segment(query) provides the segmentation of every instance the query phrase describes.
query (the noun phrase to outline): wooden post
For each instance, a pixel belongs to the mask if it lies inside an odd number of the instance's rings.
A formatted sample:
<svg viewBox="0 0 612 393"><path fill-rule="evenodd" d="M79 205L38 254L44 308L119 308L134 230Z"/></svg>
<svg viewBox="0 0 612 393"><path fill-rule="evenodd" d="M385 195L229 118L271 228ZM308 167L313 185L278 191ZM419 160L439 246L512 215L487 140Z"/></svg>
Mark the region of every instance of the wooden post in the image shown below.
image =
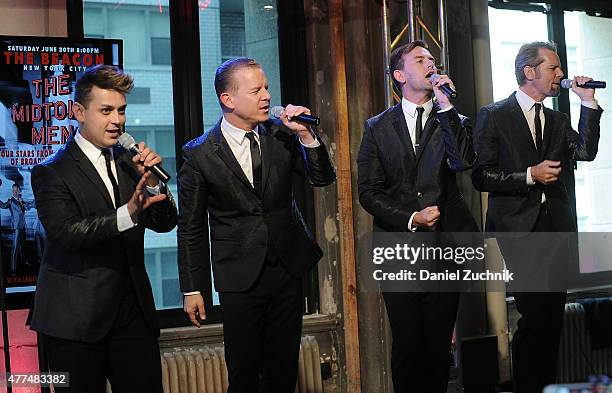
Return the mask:
<svg viewBox="0 0 612 393"><path fill-rule="evenodd" d="M348 115L345 57L345 46L343 8L343 0L329 0L329 16L331 57L334 63L332 74L334 107L336 108L335 135L337 146L337 172L338 208L340 227L340 247L342 279L343 317L345 352L346 358L347 393L361 393L360 357L359 340L355 251L353 223L353 200L351 180L351 166Z"/></svg>

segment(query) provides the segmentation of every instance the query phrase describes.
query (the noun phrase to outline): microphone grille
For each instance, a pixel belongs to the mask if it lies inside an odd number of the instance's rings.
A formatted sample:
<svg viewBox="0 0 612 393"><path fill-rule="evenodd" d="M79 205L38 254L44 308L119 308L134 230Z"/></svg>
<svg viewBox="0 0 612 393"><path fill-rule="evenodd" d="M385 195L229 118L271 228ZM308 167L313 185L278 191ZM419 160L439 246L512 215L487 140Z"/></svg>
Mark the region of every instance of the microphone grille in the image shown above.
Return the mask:
<svg viewBox="0 0 612 393"><path fill-rule="evenodd" d="M431 75L430 78L429 77L431 83L435 83L440 77L440 75L436 73L435 73Z"/></svg>
<svg viewBox="0 0 612 393"><path fill-rule="evenodd" d="M562 88L569 89L572 87L572 80L568 79L563 79L560 84Z"/></svg>
<svg viewBox="0 0 612 393"><path fill-rule="evenodd" d="M131 146L135 145L136 144L135 140L129 133L125 132L124 132L119 136L118 141L118 143L124 148L129 150Z"/></svg>
<svg viewBox="0 0 612 393"><path fill-rule="evenodd" d="M270 109L270 115L276 118L280 118L281 115L284 110L285 109L281 106L275 106Z"/></svg>

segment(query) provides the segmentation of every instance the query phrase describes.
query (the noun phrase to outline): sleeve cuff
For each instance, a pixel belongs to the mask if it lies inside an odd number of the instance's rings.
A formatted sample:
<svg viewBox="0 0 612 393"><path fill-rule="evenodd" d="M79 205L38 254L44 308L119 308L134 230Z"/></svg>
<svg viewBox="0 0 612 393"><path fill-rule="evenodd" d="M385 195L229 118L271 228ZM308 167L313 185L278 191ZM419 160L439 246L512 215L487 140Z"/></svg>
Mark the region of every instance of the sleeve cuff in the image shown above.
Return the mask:
<svg viewBox="0 0 612 393"><path fill-rule="evenodd" d="M301 139L299 138L300 143L303 147L310 148L315 148L320 146L320 143L316 136L312 136L314 137L314 142L307 144L303 143Z"/></svg>
<svg viewBox="0 0 612 393"><path fill-rule="evenodd" d="M451 110L455 107L452 105L444 109L441 109L437 112L439 113L443 113Z"/></svg>
<svg viewBox="0 0 612 393"><path fill-rule="evenodd" d="M136 226L138 224L132 218L129 214L128 208L126 204L117 209L117 225L119 232L123 232Z"/></svg>
<svg viewBox="0 0 612 393"><path fill-rule="evenodd" d="M526 171L526 184L529 185L535 185L535 183L532 178L531 171L532 167L528 167Z"/></svg>
<svg viewBox="0 0 612 393"><path fill-rule="evenodd" d="M146 189L148 193L148 194L153 196L161 194L161 182L159 183L155 187L151 187L147 185L146 184Z"/></svg>
<svg viewBox="0 0 612 393"><path fill-rule="evenodd" d="M597 100L593 100L591 101L581 101L581 105L592 109L597 110L599 107Z"/></svg>
<svg viewBox="0 0 612 393"><path fill-rule="evenodd" d="M412 225L414 217L417 213L418 212L413 212L408 222L408 230L412 232L415 232L417 228L418 227L413 227L413 225Z"/></svg>
<svg viewBox="0 0 612 393"><path fill-rule="evenodd" d="M190 292L186 292L182 294L185 296L194 295L201 294L201 292L199 291L194 291Z"/></svg>

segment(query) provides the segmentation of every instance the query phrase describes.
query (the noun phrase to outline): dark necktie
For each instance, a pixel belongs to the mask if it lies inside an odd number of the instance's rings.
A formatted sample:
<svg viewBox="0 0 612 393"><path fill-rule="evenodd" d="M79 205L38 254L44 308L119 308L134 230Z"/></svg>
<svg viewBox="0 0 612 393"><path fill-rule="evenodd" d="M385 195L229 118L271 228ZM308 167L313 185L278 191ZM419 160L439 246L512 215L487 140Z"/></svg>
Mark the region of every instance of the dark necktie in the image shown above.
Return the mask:
<svg viewBox="0 0 612 393"><path fill-rule="evenodd" d="M118 184L116 179L111 169L111 154L109 149L102 149L102 153L105 159L107 174L112 184L115 203L115 207L119 206L120 202L120 197Z"/></svg>
<svg viewBox="0 0 612 393"><path fill-rule="evenodd" d="M415 128L415 149L416 151L419 147L421 136L423 130L422 123L422 119L424 111L424 107L419 106L415 109L417 109L417 116Z"/></svg>
<svg viewBox="0 0 612 393"><path fill-rule="evenodd" d="M255 138L254 132L248 132L244 135L250 140L250 150L252 163L253 181L253 185L255 190L257 194L261 196L262 169L262 164L261 155L258 143Z"/></svg>
<svg viewBox="0 0 612 393"><path fill-rule="evenodd" d="M540 118L541 104L537 103L535 105L535 122L536 146L537 152L540 153L542 152L542 145L543 141L542 134L542 127Z"/></svg>

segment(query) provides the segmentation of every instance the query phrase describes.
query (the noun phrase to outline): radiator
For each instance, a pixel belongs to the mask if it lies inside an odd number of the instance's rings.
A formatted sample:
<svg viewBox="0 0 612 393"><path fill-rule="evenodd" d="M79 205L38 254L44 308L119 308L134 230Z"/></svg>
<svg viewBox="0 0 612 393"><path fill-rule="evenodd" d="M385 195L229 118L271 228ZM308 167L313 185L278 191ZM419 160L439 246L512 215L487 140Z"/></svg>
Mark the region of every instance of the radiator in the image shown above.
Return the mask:
<svg viewBox="0 0 612 393"><path fill-rule="evenodd" d="M579 382L588 380L589 375L597 374L599 375L612 373L612 348L604 348L595 350L591 350L590 338L585 321L585 314L583 306L577 303L570 303L565 305L564 324L561 339L559 355L558 372L558 382Z"/></svg>
<svg viewBox="0 0 612 393"><path fill-rule="evenodd" d="M180 349L163 353L161 357L162 369L162 381L164 393L227 393L228 379L223 346L217 346L208 346L197 349ZM319 346L314 336L304 336L301 340L298 369L298 379L295 393L323 393L323 387L320 362Z"/></svg>

